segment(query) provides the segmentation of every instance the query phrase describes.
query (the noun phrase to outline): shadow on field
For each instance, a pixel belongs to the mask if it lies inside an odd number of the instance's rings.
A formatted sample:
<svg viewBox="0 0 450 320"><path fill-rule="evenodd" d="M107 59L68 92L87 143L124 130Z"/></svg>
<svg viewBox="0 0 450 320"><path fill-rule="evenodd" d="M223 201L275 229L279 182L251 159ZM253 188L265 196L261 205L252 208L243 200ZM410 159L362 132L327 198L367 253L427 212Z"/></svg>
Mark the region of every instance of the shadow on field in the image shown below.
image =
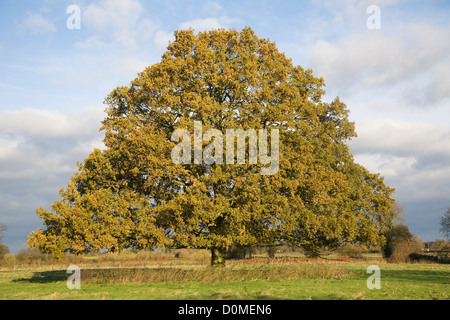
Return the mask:
<svg viewBox="0 0 450 320"><path fill-rule="evenodd" d="M69 275L71 274L67 274L65 270L54 270L50 271L38 271L33 273L31 277L32 278L25 278L17 279L13 280L13 282L17 282L40 283L49 283L53 282L66 281Z"/></svg>
<svg viewBox="0 0 450 320"><path fill-rule="evenodd" d="M123 281L124 276L126 279L135 278L137 274L141 276L146 273L153 273L158 270L157 268L153 269L131 268L96 268L92 269L80 269L81 281L94 282L99 283L114 282L113 279L119 279ZM14 282L23 283L41 283L64 282L73 274L69 273L65 270L47 270L45 271L35 271L30 277L11 280Z"/></svg>
<svg viewBox="0 0 450 320"><path fill-rule="evenodd" d="M265 265L243 266L233 266L221 268L213 268L208 266L191 268L162 267L142 268L84 268L80 270L81 281L86 284L114 284L137 283L162 283L203 282L208 283L254 281L280 281L304 279L343 279L353 277L352 273L341 266L322 264L317 265L311 264L304 264L302 265ZM28 277L15 280L15 282L46 283L66 281L71 275L64 270L44 270L42 271L36 271Z"/></svg>
<svg viewBox="0 0 450 320"><path fill-rule="evenodd" d="M81 281L85 283L93 283L97 284L112 283L135 283L158 282L164 282L197 281L212 281L220 279L220 273L213 270L213 272L208 272L209 278L201 278L205 276L204 272L200 272L191 270L172 268L91 268L81 269ZM65 272L67 270L49 270L45 271L34 271L31 277L12 280L13 282L24 283L42 283L65 282L73 274Z"/></svg>

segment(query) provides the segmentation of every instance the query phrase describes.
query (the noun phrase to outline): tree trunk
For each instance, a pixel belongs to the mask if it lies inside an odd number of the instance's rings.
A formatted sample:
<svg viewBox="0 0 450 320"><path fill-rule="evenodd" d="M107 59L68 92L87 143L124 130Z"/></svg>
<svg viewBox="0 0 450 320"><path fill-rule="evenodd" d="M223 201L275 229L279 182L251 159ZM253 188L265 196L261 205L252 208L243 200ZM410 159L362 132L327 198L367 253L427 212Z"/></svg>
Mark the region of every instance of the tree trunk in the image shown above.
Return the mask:
<svg viewBox="0 0 450 320"><path fill-rule="evenodd" d="M226 249L222 248L211 248L211 266L224 266L225 264Z"/></svg>

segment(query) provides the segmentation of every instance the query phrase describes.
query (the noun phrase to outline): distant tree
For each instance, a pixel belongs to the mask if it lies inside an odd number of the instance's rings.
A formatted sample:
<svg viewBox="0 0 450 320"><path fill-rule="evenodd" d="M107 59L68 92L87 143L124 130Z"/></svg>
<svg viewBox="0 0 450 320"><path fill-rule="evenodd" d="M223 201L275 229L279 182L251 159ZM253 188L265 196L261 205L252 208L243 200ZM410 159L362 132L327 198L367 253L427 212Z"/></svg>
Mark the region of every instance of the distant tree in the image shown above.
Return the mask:
<svg viewBox="0 0 450 320"><path fill-rule="evenodd" d="M446 240L450 240L450 209L449 207L447 211L440 219L440 223L441 227L440 228L440 232L448 239Z"/></svg>
<svg viewBox="0 0 450 320"><path fill-rule="evenodd" d="M385 243L382 249L384 257L389 258L393 253L396 247L401 243L415 240L415 236L412 234L407 226L402 224L396 224L384 232L385 239Z"/></svg>
<svg viewBox="0 0 450 320"><path fill-rule="evenodd" d="M3 237L2 233L7 230L7 226L4 224L0 223L0 257L1 259L4 255L9 253L9 249L6 245L2 244Z"/></svg>
<svg viewBox="0 0 450 320"><path fill-rule="evenodd" d="M262 243L301 247L315 255L321 247L333 247L342 242L355 242L371 245L382 244L382 231L392 220L393 189L385 185L382 177L357 164L350 153L347 141L356 136L346 105L337 98L330 102L322 102L324 80L314 76L312 71L294 65L270 40L258 38L250 27L241 31L220 29L196 34L191 30L175 31L175 37L160 61L146 68L129 86L116 88L105 100L109 106L102 128L105 132L105 150L94 150L79 168L66 189L60 190L61 199L52 204L50 212L42 208L35 210L47 228L31 233L28 243L60 257L66 252L81 253L102 249L112 251L133 248L206 248L211 250L211 264L224 264L227 250L233 246L247 247ZM177 128L193 134L199 121L202 125L198 134L211 129L223 133L229 129L245 132L251 129L259 132L279 133L279 159L276 173L261 175L266 160L231 165L219 162L195 161L197 150L203 148L203 155L216 157L229 142L234 145L236 140L219 142L214 135L198 148L190 140L174 141L173 134ZM194 153L194 162L177 163L171 159L172 151L181 144ZM250 146L237 154L225 152L228 157L250 159ZM185 151L188 159L192 159L192 152Z"/></svg>
<svg viewBox="0 0 450 320"><path fill-rule="evenodd" d="M444 248L448 245L447 241L442 239L436 239L438 240L430 241L425 243L427 249L434 250L440 250Z"/></svg>
<svg viewBox="0 0 450 320"><path fill-rule="evenodd" d="M0 223L0 243L1 243L3 239L3 235L2 233L7 230L7 226L5 224L1 223Z"/></svg>

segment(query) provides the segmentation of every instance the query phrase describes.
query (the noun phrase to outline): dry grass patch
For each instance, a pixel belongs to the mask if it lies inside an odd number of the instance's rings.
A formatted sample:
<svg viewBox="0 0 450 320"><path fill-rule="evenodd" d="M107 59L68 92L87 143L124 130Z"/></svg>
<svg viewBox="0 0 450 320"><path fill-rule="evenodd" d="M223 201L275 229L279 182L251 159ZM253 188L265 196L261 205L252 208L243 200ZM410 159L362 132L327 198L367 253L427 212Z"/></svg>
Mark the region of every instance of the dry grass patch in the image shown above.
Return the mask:
<svg viewBox="0 0 450 320"><path fill-rule="evenodd" d="M90 283L99 284L153 283L207 282L255 281L279 281L303 279L343 279L351 276L353 273L343 266L330 264L310 264L290 265L255 265L249 266L243 265L239 265L223 267L195 267L173 268L169 267L151 268L120 268L98 269L86 269L82 270L82 282L86 284Z"/></svg>

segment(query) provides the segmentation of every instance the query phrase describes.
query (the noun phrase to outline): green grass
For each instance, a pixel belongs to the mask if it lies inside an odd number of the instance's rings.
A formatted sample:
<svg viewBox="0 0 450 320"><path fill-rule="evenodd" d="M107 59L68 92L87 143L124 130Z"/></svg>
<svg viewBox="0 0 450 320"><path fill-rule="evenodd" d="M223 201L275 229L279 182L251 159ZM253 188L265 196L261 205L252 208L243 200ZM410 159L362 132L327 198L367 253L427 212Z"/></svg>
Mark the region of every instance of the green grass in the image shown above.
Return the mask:
<svg viewBox="0 0 450 320"><path fill-rule="evenodd" d="M381 289L368 290L365 282L370 275L366 273L367 267L372 264L365 261L355 262L322 261L318 260L292 263L263 263L233 262L222 268L213 268L203 265L162 263L142 265L132 268L129 264L119 265L115 263L110 265L90 263L81 264L81 289L69 290L66 285L67 276L66 271L67 266L50 265L21 270L12 268L0 271L0 299L153 299L306 299L364 299L371 300L375 299L392 300L435 299L448 300L450 296L450 269L448 265L430 264L389 264L381 261L378 265L381 270Z"/></svg>

